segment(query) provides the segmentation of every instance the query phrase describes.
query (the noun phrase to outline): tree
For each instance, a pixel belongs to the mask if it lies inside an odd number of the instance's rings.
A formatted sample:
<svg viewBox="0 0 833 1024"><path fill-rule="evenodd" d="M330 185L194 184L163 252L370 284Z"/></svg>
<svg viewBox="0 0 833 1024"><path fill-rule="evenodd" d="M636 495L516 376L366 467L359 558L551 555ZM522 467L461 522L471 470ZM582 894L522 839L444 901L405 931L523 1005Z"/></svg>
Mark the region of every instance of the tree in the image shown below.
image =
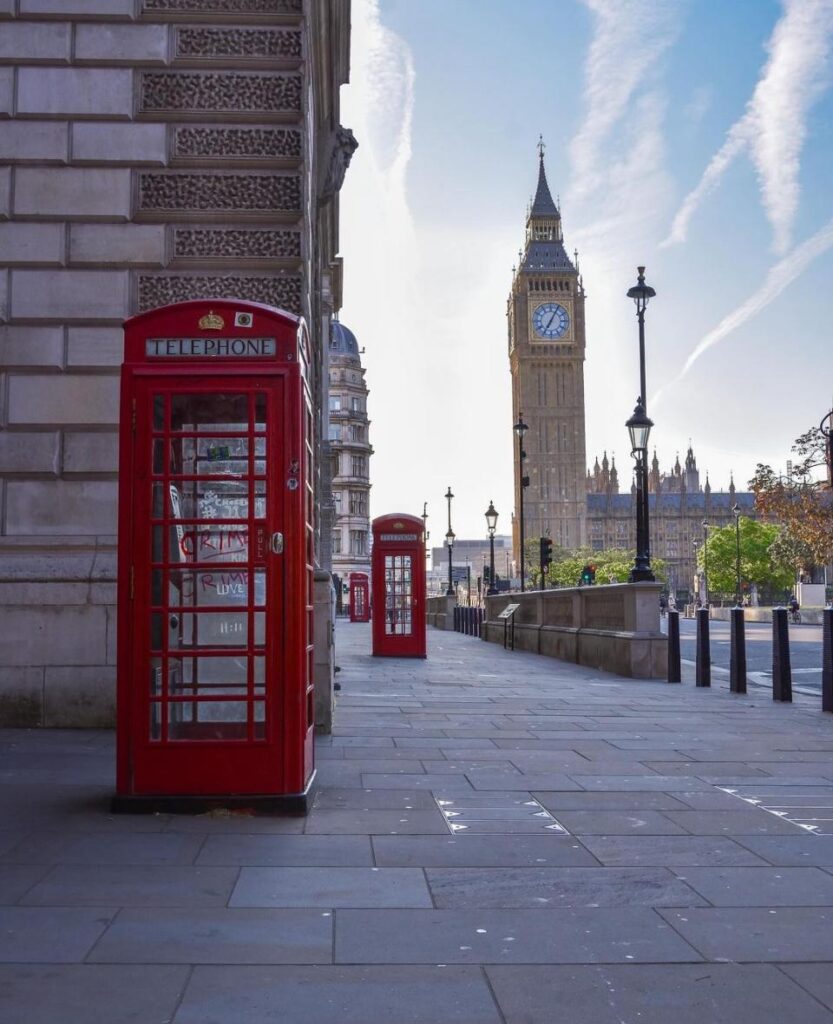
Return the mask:
<svg viewBox="0 0 833 1024"><path fill-rule="evenodd" d="M795 557L801 556L802 562L798 570L807 569L814 563L825 563L833 559L833 501L828 478L823 479L820 470L828 470L827 438L817 426L798 437L792 447L798 458L788 478L776 473L769 465L759 464L749 485L755 496L756 509L763 518L778 523L783 527Z"/></svg>
<svg viewBox="0 0 833 1024"><path fill-rule="evenodd" d="M558 547L553 548L553 561L548 570L546 580L548 587L578 587L584 567L590 565L595 566L596 584L621 583L628 582L630 570L633 566L635 553L631 551L616 549L597 551L586 547L572 550ZM652 566L658 580L664 581L667 577L664 560L652 559ZM540 586L540 568L535 568L530 576L530 585Z"/></svg>
<svg viewBox="0 0 833 1024"><path fill-rule="evenodd" d="M789 588L795 580L794 570L789 561L784 559L776 544L780 531L778 526L741 516L738 524L740 539L740 568L741 584L754 584L759 588L781 591ZM710 529L706 546L708 555L708 584L711 591L734 594L737 586L737 529L735 523L724 527ZM698 551L698 565L701 569L705 564L705 555L702 546Z"/></svg>

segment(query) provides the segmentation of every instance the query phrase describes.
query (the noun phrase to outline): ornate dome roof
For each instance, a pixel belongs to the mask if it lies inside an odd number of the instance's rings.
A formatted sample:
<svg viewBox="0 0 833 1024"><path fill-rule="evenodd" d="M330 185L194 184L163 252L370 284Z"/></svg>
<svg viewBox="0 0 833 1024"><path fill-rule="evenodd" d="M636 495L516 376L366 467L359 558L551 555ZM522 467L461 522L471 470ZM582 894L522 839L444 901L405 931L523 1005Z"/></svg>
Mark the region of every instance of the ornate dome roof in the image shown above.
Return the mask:
<svg viewBox="0 0 833 1024"><path fill-rule="evenodd" d="M330 331L329 350L331 355L348 357L360 364L360 355L358 343L354 334L337 319L330 322Z"/></svg>

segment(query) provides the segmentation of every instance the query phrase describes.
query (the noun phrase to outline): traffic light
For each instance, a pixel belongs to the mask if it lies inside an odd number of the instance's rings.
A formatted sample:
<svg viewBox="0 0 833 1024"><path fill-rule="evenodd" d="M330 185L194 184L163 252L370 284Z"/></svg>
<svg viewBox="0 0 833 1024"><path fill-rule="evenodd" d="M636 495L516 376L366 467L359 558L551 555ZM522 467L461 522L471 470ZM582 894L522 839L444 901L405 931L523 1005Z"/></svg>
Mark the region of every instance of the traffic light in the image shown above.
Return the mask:
<svg viewBox="0 0 833 1024"><path fill-rule="evenodd" d="M484 565L483 570L483 581L487 584L491 584L491 567L488 565Z"/></svg>
<svg viewBox="0 0 833 1024"><path fill-rule="evenodd" d="M582 570L580 584L583 585L592 585L595 583L596 565L586 565Z"/></svg>
<svg viewBox="0 0 833 1024"><path fill-rule="evenodd" d="M548 537L540 537L540 565L543 574L552 562L552 553L553 541Z"/></svg>

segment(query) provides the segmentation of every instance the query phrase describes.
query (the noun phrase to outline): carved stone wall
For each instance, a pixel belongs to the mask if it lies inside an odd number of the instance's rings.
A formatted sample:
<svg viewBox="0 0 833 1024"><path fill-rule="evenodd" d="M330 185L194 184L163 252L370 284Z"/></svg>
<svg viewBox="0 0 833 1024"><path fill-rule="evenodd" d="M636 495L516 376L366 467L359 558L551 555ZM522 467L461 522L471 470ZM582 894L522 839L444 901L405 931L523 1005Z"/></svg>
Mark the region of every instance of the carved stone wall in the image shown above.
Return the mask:
<svg viewBox="0 0 833 1024"><path fill-rule="evenodd" d="M301 114L301 75L295 72L167 72L149 71L141 73L140 110L143 114L183 114L193 118L195 112L224 114L255 115L266 120L289 113Z"/></svg>
<svg viewBox="0 0 833 1024"><path fill-rule="evenodd" d="M299 260L301 255L300 231L296 230L276 230L229 228L177 228L173 231L173 259L194 260L217 259L246 260Z"/></svg>
<svg viewBox="0 0 833 1024"><path fill-rule="evenodd" d="M143 14L154 14L171 13L182 14L191 13L195 14L250 15L281 15L286 14L301 15L303 0L141 0Z"/></svg>
<svg viewBox="0 0 833 1024"><path fill-rule="evenodd" d="M300 60L302 53L300 29L233 29L200 27L200 28L177 28L175 52L178 58L205 59L231 58L243 60L262 60L266 59L294 61Z"/></svg>
<svg viewBox="0 0 833 1024"><path fill-rule="evenodd" d="M277 275L273 274L247 275L218 274L212 275L157 274L138 274L138 307L141 311L165 304L201 298L238 298L273 305L298 315L302 313L300 275Z"/></svg>
<svg viewBox="0 0 833 1024"><path fill-rule="evenodd" d="M173 158L178 161L198 160L229 161L274 161L278 159L300 160L302 153L302 137L298 129L271 127L207 127L177 126L174 130Z"/></svg>
<svg viewBox="0 0 833 1024"><path fill-rule="evenodd" d="M301 182L298 174L272 174L261 172L231 174L151 172L141 172L138 176L138 212L178 213L183 214L194 211L211 211L235 213L295 212L300 216L301 198Z"/></svg>

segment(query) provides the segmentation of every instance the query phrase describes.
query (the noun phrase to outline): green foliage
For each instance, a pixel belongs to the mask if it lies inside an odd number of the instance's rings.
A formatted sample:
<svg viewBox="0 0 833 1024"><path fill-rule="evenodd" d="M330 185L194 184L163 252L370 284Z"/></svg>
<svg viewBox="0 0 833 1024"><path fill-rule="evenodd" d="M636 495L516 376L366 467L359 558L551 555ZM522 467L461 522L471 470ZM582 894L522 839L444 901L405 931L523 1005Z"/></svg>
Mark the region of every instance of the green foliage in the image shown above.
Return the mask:
<svg viewBox="0 0 833 1024"><path fill-rule="evenodd" d="M778 526L741 516L739 523L740 551L740 574L742 584L777 590L788 589L794 581L796 573L789 557L779 545L780 530ZM710 591L731 594L735 594L737 582L737 536L735 523L709 530L707 545L708 557L708 582ZM698 567L702 569L705 564L705 555L702 546L698 551Z"/></svg>
<svg viewBox="0 0 833 1024"><path fill-rule="evenodd" d="M596 584L623 583L628 582L630 571L634 565L635 552L621 549L598 551L586 547L573 550L553 546L553 559L546 576L547 587L578 587L584 566L593 565L596 569ZM540 587L540 567L534 563L538 557L538 540L524 544L527 550L527 579L531 587ZM666 564L662 559L652 559L652 568L659 581L667 580Z"/></svg>

